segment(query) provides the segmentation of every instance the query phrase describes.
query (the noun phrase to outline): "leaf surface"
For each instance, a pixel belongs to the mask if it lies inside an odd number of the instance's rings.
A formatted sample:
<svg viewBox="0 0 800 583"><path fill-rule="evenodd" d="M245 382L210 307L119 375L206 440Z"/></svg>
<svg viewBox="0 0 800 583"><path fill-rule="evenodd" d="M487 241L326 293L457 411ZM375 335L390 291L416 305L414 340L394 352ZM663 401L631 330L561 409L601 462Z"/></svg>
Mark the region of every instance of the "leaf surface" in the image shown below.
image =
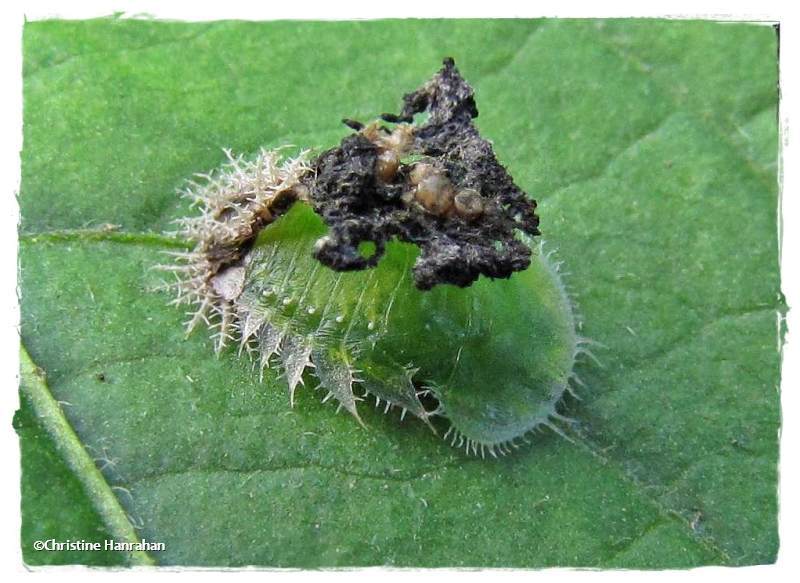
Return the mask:
<svg viewBox="0 0 800 583"><path fill-rule="evenodd" d="M315 566L339 565L676 567L772 563L777 553L777 473L782 296L779 278L777 228L777 76L775 31L765 26L678 21L526 21L226 22L197 24L102 19L26 23L24 35L24 148L22 156L20 275L23 344L31 359L29 374L23 374L17 427L23 452L23 552L28 564L138 562L132 555L33 552L34 539L116 538L123 518L139 537L166 543L166 550L145 557L157 564ZM577 372L588 386L567 412L579 421L567 441L549 432L535 436L533 445L497 461L463 456L419 423L360 409L367 431L302 385L291 410L282 383L229 351L215 359L210 341L200 333L184 339L181 312L167 305L151 266L183 243L163 234L188 208L173 192L194 172L210 170L223 162L222 146L244 153L285 144L327 148L347 133L340 118L367 119L398 108L400 96L427 78L450 55L477 91L478 124L518 183L539 201L545 238L558 248L585 322L581 333L607 346L598 352L604 367L584 363ZM59 499L47 494L42 484L59 485ZM103 483L86 476L88 458Z"/></svg>

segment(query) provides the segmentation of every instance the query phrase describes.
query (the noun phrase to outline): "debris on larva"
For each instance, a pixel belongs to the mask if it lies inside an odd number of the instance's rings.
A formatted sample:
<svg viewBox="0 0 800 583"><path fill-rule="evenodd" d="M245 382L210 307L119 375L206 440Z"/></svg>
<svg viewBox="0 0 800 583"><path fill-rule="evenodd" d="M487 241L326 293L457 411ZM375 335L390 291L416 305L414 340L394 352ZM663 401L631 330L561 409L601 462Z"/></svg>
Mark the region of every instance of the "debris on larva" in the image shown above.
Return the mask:
<svg viewBox="0 0 800 583"><path fill-rule="evenodd" d="M264 149L251 159L229 153L226 166L191 183L185 192L199 212L179 221L180 234L196 243L192 252L173 253L175 263L161 267L177 274L175 303L192 305L188 330L203 322L212 329L217 353L233 342L256 357L261 370L278 367L282 372L290 403L308 375L316 376L324 401L333 400L361 423L358 402L370 399L378 406L412 414L436 431L437 424L450 425L442 434L451 444L477 455L506 454L535 429L548 426L560 433L558 406L572 383L580 383L573 370L577 356L588 351L578 335L570 299L549 253L541 252L535 202L517 187L471 121L478 115L471 89L448 58L439 72L417 91L405 95L401 114L383 114L377 123L343 120L354 131L337 146L312 159L305 150L292 159ZM414 114L428 112L427 121L415 126Z"/></svg>

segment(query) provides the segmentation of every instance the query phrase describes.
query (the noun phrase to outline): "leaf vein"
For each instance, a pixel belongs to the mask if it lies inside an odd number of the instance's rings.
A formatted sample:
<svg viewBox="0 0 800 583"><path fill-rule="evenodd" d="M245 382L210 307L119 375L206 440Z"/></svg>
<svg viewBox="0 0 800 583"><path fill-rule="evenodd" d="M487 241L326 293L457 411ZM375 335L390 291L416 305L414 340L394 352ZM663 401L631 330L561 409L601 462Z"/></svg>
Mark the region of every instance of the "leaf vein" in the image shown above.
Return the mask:
<svg viewBox="0 0 800 583"><path fill-rule="evenodd" d="M44 372L35 365L24 346L20 344L20 362L21 392L27 398L36 414L39 421L54 441L61 455L84 487L88 496L114 538L119 542L138 543L140 539L119 500L78 437L51 392L44 379ZM127 556L132 565L154 565L156 561L144 551L131 551Z"/></svg>

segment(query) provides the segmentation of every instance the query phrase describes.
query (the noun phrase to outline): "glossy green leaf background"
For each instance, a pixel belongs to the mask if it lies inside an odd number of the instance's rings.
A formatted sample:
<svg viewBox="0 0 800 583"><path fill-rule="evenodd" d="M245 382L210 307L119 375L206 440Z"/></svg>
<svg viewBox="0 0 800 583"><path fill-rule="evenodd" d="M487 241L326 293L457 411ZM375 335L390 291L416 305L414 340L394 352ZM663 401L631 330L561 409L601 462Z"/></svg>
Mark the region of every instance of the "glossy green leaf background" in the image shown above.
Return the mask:
<svg viewBox="0 0 800 583"><path fill-rule="evenodd" d="M24 31L24 149L22 155L20 262L23 358L21 409L14 420L22 447L22 549L26 563L319 566L367 565L662 568L773 562L777 552L777 474L781 329L777 226L777 33L770 26L690 21L513 21L239 22L183 23L102 19L28 22ZM585 323L582 333L607 346L598 353L605 367L583 364L579 371L588 386L566 411L578 420L569 442L548 431L535 436L533 445L499 461L465 457L415 422L361 408L367 431L307 390L299 392L294 410L273 374L261 386L249 363L228 352L217 360L204 333L183 339L183 315L152 290L159 277L149 269L176 241L162 234L187 208L174 192L190 174L220 165L223 146L247 153L263 145L333 146L346 132L341 117L364 119L398 108L402 94L426 80L449 55L476 89L480 127L519 184L540 202L543 232L565 262ZM144 554L33 551L34 539L103 539L113 536L165 542L166 551Z"/></svg>

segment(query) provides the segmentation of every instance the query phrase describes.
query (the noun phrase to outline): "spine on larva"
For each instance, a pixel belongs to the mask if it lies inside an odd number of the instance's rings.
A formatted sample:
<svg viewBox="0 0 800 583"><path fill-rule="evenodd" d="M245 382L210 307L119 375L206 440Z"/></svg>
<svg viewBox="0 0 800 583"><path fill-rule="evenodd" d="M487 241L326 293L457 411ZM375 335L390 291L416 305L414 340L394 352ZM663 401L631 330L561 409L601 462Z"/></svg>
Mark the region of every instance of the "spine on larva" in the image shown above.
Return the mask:
<svg viewBox="0 0 800 583"><path fill-rule="evenodd" d="M272 222L284 203L304 195L307 190L301 181L310 171L305 150L294 158L282 161L280 151L261 149L253 160L240 156L233 156L230 150L224 150L229 162L211 174L199 174L181 192L198 214L177 219L178 235L195 243L194 250L187 252L166 252L176 260L174 265L159 265L160 270L175 272L176 281L170 286L178 292L173 304L195 306L186 327L190 333L202 322L214 330L215 349L218 353L234 338L238 321L234 304L243 284L244 268L241 264L246 256L248 246L264 226Z"/></svg>

